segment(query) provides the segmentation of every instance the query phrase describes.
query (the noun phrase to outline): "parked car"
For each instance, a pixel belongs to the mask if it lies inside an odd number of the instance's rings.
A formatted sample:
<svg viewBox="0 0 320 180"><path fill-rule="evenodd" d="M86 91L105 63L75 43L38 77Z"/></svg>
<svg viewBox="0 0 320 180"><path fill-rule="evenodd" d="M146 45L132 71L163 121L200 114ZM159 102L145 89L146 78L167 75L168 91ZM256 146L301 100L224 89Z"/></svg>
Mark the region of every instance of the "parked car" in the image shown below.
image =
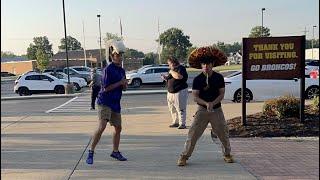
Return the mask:
<svg viewBox="0 0 320 180"><path fill-rule="evenodd" d="M22 75L18 77L15 81L14 90L14 92L20 95L20 96L25 95L30 95L34 93L40 93L53 92L58 94L62 94L65 93L65 88L63 87L67 84L55 77L45 73L30 72Z"/></svg>
<svg viewBox="0 0 320 180"><path fill-rule="evenodd" d="M87 83L83 78L75 77L70 77L70 82L73 83L74 86L76 91L79 91L81 88L86 86L87 84ZM66 74L62 72L55 72L57 73L52 72L48 74L50 74L50 75L54 76L59 79L66 83L68 82L68 78L67 74Z"/></svg>
<svg viewBox="0 0 320 180"><path fill-rule="evenodd" d="M285 80L262 79L260 80L246 80L246 86L247 88L245 92L246 97L245 98L247 102L254 100L265 100L270 99L289 94L294 96L299 97L300 93L300 79L293 78L295 79ZM240 70L224 78L225 82L225 99L234 101L235 102L241 102L242 73ZM319 96L319 79L307 78L305 80L305 98L310 99L316 96Z"/></svg>
<svg viewBox="0 0 320 180"><path fill-rule="evenodd" d="M69 67L69 75L72 77L77 77L85 79L85 80L87 83L88 84L90 83L91 79L91 75L89 71L78 71L72 67ZM63 70L66 75L67 73L67 68L64 68Z"/></svg>
<svg viewBox="0 0 320 180"><path fill-rule="evenodd" d="M146 67L143 67L136 71L129 73L127 73L126 77L129 81L128 80L128 84L134 87L139 87L143 84L148 84L153 83L151 84L158 83L163 83L164 85L165 81L161 78L161 74L168 75L169 67L167 66L150 66Z"/></svg>
<svg viewBox="0 0 320 180"><path fill-rule="evenodd" d="M9 72L1 72L1 77L5 77L16 76L16 75Z"/></svg>
<svg viewBox="0 0 320 180"><path fill-rule="evenodd" d="M71 68L81 73L86 72L90 73L91 72L91 68L83 66L72 66L68 68Z"/></svg>
<svg viewBox="0 0 320 180"><path fill-rule="evenodd" d="M44 73L57 72L63 72L63 69L61 68L56 68L52 69L46 69L43 71Z"/></svg>
<svg viewBox="0 0 320 180"><path fill-rule="evenodd" d="M309 77L311 72L314 71L318 71L319 73L319 67L320 65L319 60L306 60L305 73L306 77Z"/></svg>

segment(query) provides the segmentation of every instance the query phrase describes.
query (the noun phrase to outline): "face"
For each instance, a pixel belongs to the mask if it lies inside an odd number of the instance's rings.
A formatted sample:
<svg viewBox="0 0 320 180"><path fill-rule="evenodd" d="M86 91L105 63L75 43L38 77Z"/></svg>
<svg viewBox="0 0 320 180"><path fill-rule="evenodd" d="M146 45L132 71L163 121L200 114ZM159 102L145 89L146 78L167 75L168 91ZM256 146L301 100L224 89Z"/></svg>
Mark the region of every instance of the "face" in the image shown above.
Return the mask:
<svg viewBox="0 0 320 180"><path fill-rule="evenodd" d="M168 64L170 69L173 69L174 64L169 60L168 59L167 64Z"/></svg>
<svg viewBox="0 0 320 180"><path fill-rule="evenodd" d="M212 71L213 65L213 63L207 63L209 64L201 63L202 69L203 72L208 73L211 71Z"/></svg>
<svg viewBox="0 0 320 180"><path fill-rule="evenodd" d="M119 54L115 53L111 56L113 57L113 62L116 64L120 65L122 62L122 54Z"/></svg>

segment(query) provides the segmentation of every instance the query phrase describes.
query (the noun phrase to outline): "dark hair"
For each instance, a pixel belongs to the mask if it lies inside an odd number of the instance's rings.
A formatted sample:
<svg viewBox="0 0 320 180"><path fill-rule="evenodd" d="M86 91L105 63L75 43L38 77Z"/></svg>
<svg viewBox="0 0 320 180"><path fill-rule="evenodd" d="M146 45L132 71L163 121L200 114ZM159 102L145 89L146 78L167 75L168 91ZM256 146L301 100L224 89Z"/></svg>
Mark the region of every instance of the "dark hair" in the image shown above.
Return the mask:
<svg viewBox="0 0 320 180"><path fill-rule="evenodd" d="M108 60L111 64L112 61L112 56L113 48L111 45L108 50L109 51L109 55Z"/></svg>
<svg viewBox="0 0 320 180"><path fill-rule="evenodd" d="M201 64L210 64L210 63L214 64L214 63L217 59L218 58L214 57L205 56L201 58L200 61Z"/></svg>
<svg viewBox="0 0 320 180"><path fill-rule="evenodd" d="M180 64L181 63L177 60L178 59L173 56L170 56L170 58L169 56L167 60L174 64L176 66Z"/></svg>

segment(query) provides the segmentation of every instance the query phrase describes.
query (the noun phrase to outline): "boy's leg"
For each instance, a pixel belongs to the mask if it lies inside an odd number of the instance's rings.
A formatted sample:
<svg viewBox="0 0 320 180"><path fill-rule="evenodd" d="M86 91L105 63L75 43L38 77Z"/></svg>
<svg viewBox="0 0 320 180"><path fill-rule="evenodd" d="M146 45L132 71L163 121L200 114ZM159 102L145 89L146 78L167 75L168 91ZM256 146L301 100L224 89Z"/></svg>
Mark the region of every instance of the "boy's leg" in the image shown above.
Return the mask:
<svg viewBox="0 0 320 180"><path fill-rule="evenodd" d="M110 121L110 125L114 126L115 132L114 130L113 137L113 151L110 156L120 161L126 161L127 159L123 156L122 155L119 151L120 138L121 134L122 127L121 122L121 114L119 113L112 112L112 116Z"/></svg>
<svg viewBox="0 0 320 180"><path fill-rule="evenodd" d="M231 148L229 138L229 132L228 127L223 114L222 108L217 108L219 109L215 109L214 112L211 113L212 115L210 119L210 123L212 127L212 129L215 134L219 139L222 145L223 154L226 156L230 155L231 151Z"/></svg>
<svg viewBox="0 0 320 180"><path fill-rule="evenodd" d="M194 118L194 120L188 132L188 136L186 141L185 143L184 150L181 155L182 156L188 158L190 157L193 151L197 141L201 136L206 128L208 124L208 119L207 115L208 113L204 111L200 111L198 110L195 115Z"/></svg>

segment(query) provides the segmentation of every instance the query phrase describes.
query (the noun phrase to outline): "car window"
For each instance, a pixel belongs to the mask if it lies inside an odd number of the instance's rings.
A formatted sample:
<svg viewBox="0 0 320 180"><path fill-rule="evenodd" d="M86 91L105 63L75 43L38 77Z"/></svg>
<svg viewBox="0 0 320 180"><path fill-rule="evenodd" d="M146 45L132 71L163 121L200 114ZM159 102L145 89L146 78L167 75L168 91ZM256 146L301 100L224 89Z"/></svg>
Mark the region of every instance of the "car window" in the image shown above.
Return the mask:
<svg viewBox="0 0 320 180"><path fill-rule="evenodd" d="M72 68L78 71L85 71L90 72L90 69L86 68L79 67L77 68Z"/></svg>
<svg viewBox="0 0 320 180"><path fill-rule="evenodd" d="M145 74L150 74L154 73L154 69L149 69L145 71Z"/></svg>
<svg viewBox="0 0 320 180"><path fill-rule="evenodd" d="M53 79L45 75L40 75L40 79L43 80L53 81Z"/></svg>
<svg viewBox="0 0 320 180"><path fill-rule="evenodd" d="M319 66L320 65L319 61L310 61L312 62L308 62L307 65L312 66Z"/></svg>
<svg viewBox="0 0 320 180"><path fill-rule="evenodd" d="M169 69L167 68L157 68L159 69L155 69L155 73L164 73L169 71Z"/></svg>
<svg viewBox="0 0 320 180"><path fill-rule="evenodd" d="M64 79L64 76L60 74L58 74L55 76L59 79Z"/></svg>
<svg viewBox="0 0 320 180"><path fill-rule="evenodd" d="M226 78L230 78L238 75L242 73L240 72L235 72L237 73L233 73L231 74L226 76Z"/></svg>
<svg viewBox="0 0 320 180"><path fill-rule="evenodd" d="M38 75L29 75L31 76L26 76L25 80L40 80L40 76Z"/></svg>

